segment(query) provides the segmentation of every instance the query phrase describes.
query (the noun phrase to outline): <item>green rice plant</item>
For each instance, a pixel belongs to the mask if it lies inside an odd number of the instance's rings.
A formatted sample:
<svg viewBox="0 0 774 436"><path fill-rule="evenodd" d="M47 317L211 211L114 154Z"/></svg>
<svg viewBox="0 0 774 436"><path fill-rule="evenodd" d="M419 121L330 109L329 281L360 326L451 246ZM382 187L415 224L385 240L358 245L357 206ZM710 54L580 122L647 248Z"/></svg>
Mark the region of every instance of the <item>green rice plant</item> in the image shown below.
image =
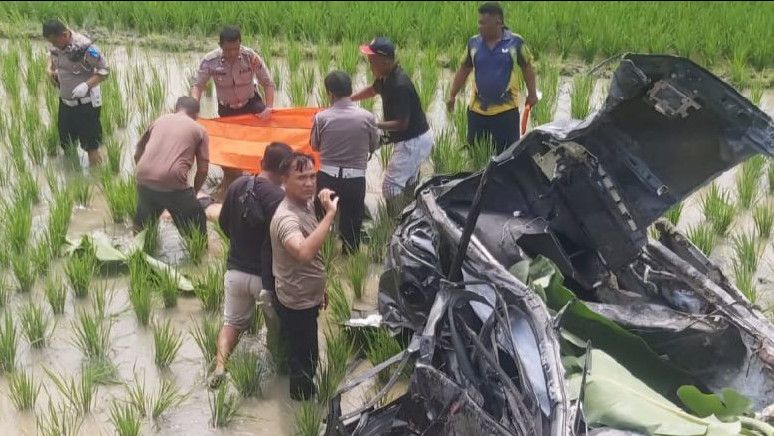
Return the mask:
<svg viewBox="0 0 774 436"><path fill-rule="evenodd" d="M258 335L266 324L266 317L261 304L257 305L256 304L254 316L252 317L250 325L247 331L250 334Z"/></svg>
<svg viewBox="0 0 774 436"><path fill-rule="evenodd" d="M756 199L757 195L763 168L765 164L765 158L761 155L757 155L744 162L736 175L737 203L740 209L749 209L752 204Z"/></svg>
<svg viewBox="0 0 774 436"><path fill-rule="evenodd" d="M5 373L14 371L15 367L17 346L17 331L12 318L10 312L6 311L0 324L0 371Z"/></svg>
<svg viewBox="0 0 774 436"><path fill-rule="evenodd" d="M289 71L291 74L299 69L301 65L302 55L301 50L301 46L297 43L293 42L289 42L287 48L287 59Z"/></svg>
<svg viewBox="0 0 774 436"><path fill-rule="evenodd" d="M290 94L291 104L294 107L303 107L307 106L307 102L312 90L314 82L313 72L303 66L300 70L291 70Z"/></svg>
<svg viewBox="0 0 774 436"><path fill-rule="evenodd" d="M558 99L560 74L558 65L554 63L545 61L540 63L540 71L539 75L541 98L538 104L532 108L531 113L535 125L542 125L552 121Z"/></svg>
<svg viewBox="0 0 774 436"><path fill-rule="evenodd" d="M128 293L130 302L138 322L141 326L147 326L153 309L154 297L154 279L149 266L141 254L137 253L131 255L128 262L129 276L129 288Z"/></svg>
<svg viewBox="0 0 774 436"><path fill-rule="evenodd" d="M768 239L771 235L772 228L774 225L774 206L770 202L766 202L754 208L753 217L758 236L764 239Z"/></svg>
<svg viewBox="0 0 774 436"><path fill-rule="evenodd" d="M23 370L18 370L11 373L9 380L9 397L18 411L22 411L33 410L41 387L40 384L35 382L34 377Z"/></svg>
<svg viewBox="0 0 774 436"><path fill-rule="evenodd" d="M106 166L112 174L117 175L120 173L122 148L119 141L116 137L112 136L105 141L104 146L106 157Z"/></svg>
<svg viewBox="0 0 774 436"><path fill-rule="evenodd" d="M757 303L759 295L754 279L755 271L742 264L738 259L734 259L732 264L735 281L735 285L744 296L753 304Z"/></svg>
<svg viewBox="0 0 774 436"><path fill-rule="evenodd" d="M674 226L678 225L683 209L683 203L679 202L670 208L664 215Z"/></svg>
<svg viewBox="0 0 774 436"><path fill-rule="evenodd" d="M438 84L438 78L439 74L436 56L435 52L427 52L421 62L419 89L417 89L419 95L422 108L427 111L434 99Z"/></svg>
<svg viewBox="0 0 774 436"><path fill-rule="evenodd" d="M367 253L361 249L350 254L346 261L346 274L352 290L355 296L359 300L362 298L365 284L368 274L370 260Z"/></svg>
<svg viewBox="0 0 774 436"><path fill-rule="evenodd" d="M185 400L186 396L180 393L178 389L171 380L164 378L155 397L151 400L150 405L151 419L156 420L168 410L181 404Z"/></svg>
<svg viewBox="0 0 774 436"><path fill-rule="evenodd" d="M272 360L273 371L278 374L282 375L288 373L288 350L286 341L282 334L278 330L280 329L267 329L266 346Z"/></svg>
<svg viewBox="0 0 774 436"><path fill-rule="evenodd" d="M571 95L571 114L572 118L581 120L586 118L590 111L590 99L593 88L593 77L587 74L576 74L573 79L573 85Z"/></svg>
<svg viewBox="0 0 774 436"><path fill-rule="evenodd" d="M313 401L303 401L295 412L295 431L298 436L317 436L320 432L323 419L323 413L319 405Z"/></svg>
<svg viewBox="0 0 774 436"><path fill-rule="evenodd" d="M156 272L153 277L156 279L154 281L155 287L161 298L165 308L177 307L177 300L179 292L177 282L167 270L162 272Z"/></svg>
<svg viewBox="0 0 774 436"><path fill-rule="evenodd" d="M688 239L703 253L707 256L710 255L716 244L717 236L710 223L703 223L702 224L689 228L687 234Z"/></svg>
<svg viewBox="0 0 774 436"><path fill-rule="evenodd" d="M384 144L380 146L378 155L380 164L383 171L387 169L391 160L392 156L394 150L392 144Z"/></svg>
<svg viewBox="0 0 774 436"><path fill-rule="evenodd" d="M38 92L40 84L45 82L46 79L43 76L45 72L46 64L46 58L37 53L33 56L27 58L27 65L25 79L28 92L33 99L37 100Z"/></svg>
<svg viewBox="0 0 774 436"><path fill-rule="evenodd" d="M21 93L21 74L19 74L19 66L22 65L19 52L14 49L10 49L5 52L2 58L2 64L0 64L0 77L2 79L7 98L13 102L17 102L20 101Z"/></svg>
<svg viewBox="0 0 774 436"><path fill-rule="evenodd" d="M39 436L77 436L82 425L82 418L77 412L71 408L64 405L55 406L53 401L49 401L47 411L36 416L36 423L37 431Z"/></svg>
<svg viewBox="0 0 774 436"><path fill-rule="evenodd" d="M228 383L222 383L216 392L210 396L210 400L211 422L212 426L217 428L226 427L231 423L233 419L239 416L238 410L240 401L238 396L228 391Z"/></svg>
<svg viewBox="0 0 774 436"><path fill-rule="evenodd" d="M29 253L29 258L33 271L38 275L43 275L47 273L52 259L55 255L52 251L52 245L48 240L48 234L43 234L41 239L32 247Z"/></svg>
<svg viewBox="0 0 774 436"><path fill-rule="evenodd" d="M135 213L137 204L136 183L135 178L130 177L116 181L112 181L103 183L102 188L109 210L114 222L121 223L127 218L131 219Z"/></svg>
<svg viewBox="0 0 774 436"><path fill-rule="evenodd" d="M373 220L372 224L367 233L368 237L368 250L371 261L380 264L389 245L391 237L395 227L395 223L388 211L386 204L380 203L377 209L377 213Z"/></svg>
<svg viewBox="0 0 774 436"><path fill-rule="evenodd" d="M23 198L27 200L32 204L37 204L40 200L40 190L36 179L32 172L27 171L17 175L19 178L17 189L19 194Z"/></svg>
<svg viewBox="0 0 774 436"><path fill-rule="evenodd" d="M53 254L58 255L61 248L65 243L71 219L73 206L73 200L69 192L65 190L55 192L48 219L47 234L51 250Z"/></svg>
<svg viewBox="0 0 774 436"><path fill-rule="evenodd" d="M128 396L127 403L131 405L138 413L143 418L145 418L149 409L149 405L151 401L145 390L144 382L140 383L135 374L134 384L125 384L124 387Z"/></svg>
<svg viewBox="0 0 774 436"><path fill-rule="evenodd" d="M60 278L55 276L53 277L49 276L46 280L44 290L45 296L51 308L53 314L58 315L64 313L64 308L66 300L66 294L67 296L66 288Z"/></svg>
<svg viewBox="0 0 774 436"><path fill-rule="evenodd" d="M340 325L349 320L351 316L351 304L342 286L341 281L337 278L330 278L327 282L328 299L331 319L333 322Z"/></svg>
<svg viewBox="0 0 774 436"><path fill-rule="evenodd" d="M104 282L94 287L94 291L92 294L91 306L93 313L103 318L108 318L108 314L107 311L112 301L114 295L114 291L111 287L110 290Z"/></svg>
<svg viewBox="0 0 774 436"><path fill-rule="evenodd" d="M5 308L10 300L10 295L12 291L11 287L8 283L5 275L0 275L0 309ZM2 248L0 246L0 251Z"/></svg>
<svg viewBox="0 0 774 436"><path fill-rule="evenodd" d="M194 282L194 292L196 296L200 301L204 309L211 312L216 312L220 309L223 302L224 294L224 266L220 263L211 263L207 268Z"/></svg>
<svg viewBox="0 0 774 436"><path fill-rule="evenodd" d="M753 272L757 270L759 258L761 257L764 248L760 241L756 238L754 234L744 233L733 235L732 242L735 255L735 260L739 263L741 267L748 269Z"/></svg>
<svg viewBox="0 0 774 436"><path fill-rule="evenodd" d="M357 66L360 56L359 50L357 44L345 40L341 45L339 53L336 63L337 69L345 72L353 78L357 72Z"/></svg>
<svg viewBox="0 0 774 436"><path fill-rule="evenodd" d="M41 307L32 302L23 307L20 314L20 322L23 334L33 348L44 348L47 344L52 331L51 319L45 315Z"/></svg>
<svg viewBox="0 0 774 436"><path fill-rule="evenodd" d="M82 298L88 295L91 281L97 272L98 264L95 255L89 250L73 253L68 260L65 269L66 276L75 296L79 298Z"/></svg>
<svg viewBox="0 0 774 436"><path fill-rule="evenodd" d="M319 73L321 77L325 77L330 70L332 55L330 44L328 41L323 39L317 42L316 48L315 55L317 63L317 68Z"/></svg>
<svg viewBox="0 0 774 436"><path fill-rule="evenodd" d="M117 435L122 436L136 436L140 435L141 423L141 417L137 410L130 404L114 400L110 405L109 414L110 420L114 428Z"/></svg>
<svg viewBox="0 0 774 436"><path fill-rule="evenodd" d="M220 320L214 317L204 316L201 320L200 324L194 324L193 328L189 332L202 354L206 366L210 367L214 362L217 351L217 339L221 325Z"/></svg>
<svg viewBox="0 0 774 436"><path fill-rule="evenodd" d="M81 174L79 174L70 180L70 187L73 198L78 206L85 208L90 206L92 198L92 186L87 178Z"/></svg>
<svg viewBox="0 0 774 436"><path fill-rule="evenodd" d="M750 101L757 106L761 105L762 98L764 91L764 85L762 80L755 80L751 82L750 97Z"/></svg>
<svg viewBox="0 0 774 436"><path fill-rule="evenodd" d="M732 52L732 56L729 60L731 76L731 82L739 89L744 88L746 84L748 75L748 47L735 47Z"/></svg>
<svg viewBox="0 0 774 436"><path fill-rule="evenodd" d="M21 253L11 258L11 266L18 285L18 288L20 292L26 293L31 291L35 281L36 276L32 268L32 263L27 253Z"/></svg>
<svg viewBox="0 0 774 436"><path fill-rule="evenodd" d="M97 387L87 373L82 373L78 379L74 377L66 379L55 374L47 368L43 368L63 397L76 412L81 416L89 413L93 406Z"/></svg>
<svg viewBox="0 0 774 436"><path fill-rule="evenodd" d="M170 321L168 318L165 323L161 324L154 322L152 327L154 342L155 358L155 362L158 367L165 368L169 366L174 360L182 344L182 338L181 334L171 327Z"/></svg>
<svg viewBox="0 0 774 436"><path fill-rule="evenodd" d="M8 143L10 146L10 157L17 174L25 173L27 170L27 155L25 145L25 138L22 136L23 128L21 124L18 120L21 116L20 111L16 113L11 112L8 133Z"/></svg>
<svg viewBox="0 0 774 436"><path fill-rule="evenodd" d="M767 158L768 165L767 166L767 178L769 190L769 194L774 193L774 159L770 158Z"/></svg>
<svg viewBox="0 0 774 436"><path fill-rule="evenodd" d="M458 142L462 144L466 144L468 140L467 135L468 130L467 121L467 108L465 104L456 104L454 110L451 115L451 122L453 125L457 136Z"/></svg>
<svg viewBox="0 0 774 436"><path fill-rule="evenodd" d="M208 235L206 232L202 232L198 226L194 224L190 224L185 227L181 233L185 247L188 253L189 257L193 264L198 265L200 264L204 255L207 251L208 245Z"/></svg>
<svg viewBox="0 0 774 436"><path fill-rule="evenodd" d="M370 332L366 338L366 344L365 351L367 359L375 366L387 360L402 351L402 347L398 341L386 329L380 328ZM391 375L391 371L386 370L379 373L378 380L383 384L387 382Z"/></svg>
<svg viewBox="0 0 774 436"><path fill-rule="evenodd" d="M92 380L95 385L121 385L123 382L118 372L118 368L109 358L96 358L85 361L82 365L82 371Z"/></svg>
<svg viewBox="0 0 774 436"><path fill-rule="evenodd" d="M77 314L76 320L71 322L73 333L73 343L87 359L107 359L110 351L110 337L113 321L102 317L98 314L90 313L84 310L79 310Z"/></svg>
<svg viewBox="0 0 774 436"><path fill-rule="evenodd" d="M336 265L336 261L338 257L338 250L335 229L331 229L326 236L320 251L324 266L325 271L331 272L335 271Z"/></svg>
<svg viewBox="0 0 774 436"><path fill-rule="evenodd" d="M31 236L32 222L32 211L30 202L26 201L21 197L16 203L12 204L5 203L3 210L3 218L5 230L5 239L8 241L9 247L14 253L23 253L27 248L28 242Z"/></svg>
<svg viewBox="0 0 774 436"><path fill-rule="evenodd" d="M158 223L158 219L154 219L147 222L144 227L145 235L143 243L143 250L148 254L152 256L156 253L160 244L160 239Z"/></svg>
<svg viewBox="0 0 774 436"><path fill-rule="evenodd" d="M702 198L702 207L705 218L710 222L715 233L719 236L725 236L727 233L737 213L737 210L730 197L727 191L719 187L716 183L712 183L707 192Z"/></svg>
<svg viewBox="0 0 774 436"><path fill-rule="evenodd" d="M471 171L477 171L482 170L489 162L496 152L494 144L490 137L476 137L473 143L469 145L468 152L470 159Z"/></svg>
<svg viewBox="0 0 774 436"><path fill-rule="evenodd" d="M262 397L263 393L262 386L268 371L261 356L245 347L242 347L230 356L226 366L232 381L236 389L243 398L254 397Z"/></svg>
<svg viewBox="0 0 774 436"><path fill-rule="evenodd" d="M456 174L465 171L467 164L465 152L456 140L454 134L448 130L444 130L437 138L431 153L431 159L434 166L434 170L436 174Z"/></svg>
<svg viewBox="0 0 774 436"><path fill-rule="evenodd" d="M323 404L332 398L346 374L347 366L349 359L353 352L353 345L351 340L348 335L343 332L335 333L331 331L325 331L326 349L326 365L319 365L315 380L318 401Z"/></svg>
<svg viewBox="0 0 774 436"><path fill-rule="evenodd" d="M53 122L46 126L41 136L45 151L47 156L51 157L55 157L58 155L60 147L59 143L59 139L57 122Z"/></svg>

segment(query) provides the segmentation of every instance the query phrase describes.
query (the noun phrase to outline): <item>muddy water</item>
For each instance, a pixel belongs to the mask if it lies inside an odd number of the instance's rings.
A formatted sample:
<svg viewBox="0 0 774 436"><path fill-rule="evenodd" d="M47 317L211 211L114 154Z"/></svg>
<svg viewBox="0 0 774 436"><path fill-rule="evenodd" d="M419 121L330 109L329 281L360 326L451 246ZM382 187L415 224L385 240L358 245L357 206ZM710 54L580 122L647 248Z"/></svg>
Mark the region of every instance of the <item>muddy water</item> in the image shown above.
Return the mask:
<svg viewBox="0 0 774 436"><path fill-rule="evenodd" d="M210 415L208 392L204 385L206 374L200 352L188 331L203 315L199 302L191 296L181 296L175 309L156 309L155 316L160 319L170 319L174 328L183 333L183 344L175 361L168 370L158 371L153 361L153 339L150 330L137 324L127 297L127 283L125 275L99 279L96 284L113 290L113 298L109 307L116 320L112 330L112 358L124 383L133 383L136 374L143 381L148 392L154 394L163 378L172 379L187 398L180 406L166 413L155 426L146 423L142 433L203 435L218 434L258 434L273 435L292 434L295 405L287 396L288 384L286 377L271 376L266 387L264 398L244 400L240 411L251 418L238 419L226 430L216 430L209 425ZM131 172L134 147L148 120L148 109L140 105L142 88L149 83L151 70L158 69L165 91L165 107L170 108L177 97L187 93L189 80L197 68L201 53L169 53L118 46L105 47L109 61L121 84L141 83L139 92L129 92L133 85L121 89L130 116L127 128L105 133L117 135L123 145L123 169ZM78 308L87 307L90 301L74 301L69 297L65 314L54 318L56 325L48 348L33 351L22 337L19 341L18 365L32 372L45 389L38 398L37 411L44 411L49 395L57 404L62 399L45 374L44 367L69 377L79 373L82 357L71 343L72 331L70 324ZM126 243L132 236L127 224L113 224L101 194L95 184L93 202L88 208L74 210L69 236L75 238L99 229L119 242ZM120 386L100 386L94 410L85 420L81 434L110 434L112 430L107 414L107 406L112 398L125 398L124 387ZM17 413L6 395L0 395L0 435L32 435L36 433L34 416L29 413ZM186 264L185 252L177 232L171 222L163 221L160 228L161 240L160 258L178 266L188 273L195 273L196 269ZM382 170L377 152L368 164L366 204L373 210L381 198ZM433 132L439 134L448 124L442 94L444 87L439 87L434 103L427 110ZM774 292L771 263L774 251L768 243L759 273L760 287L770 299ZM370 311L375 309L378 268L373 266L363 300L354 302L354 309ZM702 220L698 193L688 199L679 227L684 230ZM568 119L572 78L562 77L555 119ZM8 310L18 319L19 308L30 299L46 306L40 281L30 296L15 294ZM278 83L277 106L289 105L287 64L281 59L275 59L273 68L279 68L283 83ZM353 410L373 393L374 386L366 384L343 398L344 411ZM721 243L712 256L728 272L730 250L727 243ZM597 82L592 93L592 110L598 109L609 81L602 79ZM215 116L217 104L211 95L202 100L202 117ZM774 94L770 91L765 94L762 106L769 114L774 113ZM360 64L360 72L354 80L356 89L369 83L364 66ZM210 234L211 262L219 255L219 243L215 234ZM748 229L752 223L748 213L737 218L737 228ZM261 337L249 336L243 339L248 346L260 348L263 342ZM732 170L721 177L721 184L733 189L734 177ZM370 366L360 361L346 379L352 379ZM36 209L36 222L44 223L47 211L44 205ZM7 377L1 377L0 393L8 394ZM218 180L221 171L213 165L209 170L213 179ZM432 165L428 163L422 167L422 175L432 174ZM382 116L378 96L373 108L377 117ZM70 177L58 159L53 167ZM451 73L444 70L440 80L448 82ZM61 275L61 265L55 263L52 268ZM39 178L41 186L45 186L42 170ZM399 385L393 395L406 388ZM42 45L35 44L35 50L42 50ZM86 164L85 156L81 155L82 166Z"/></svg>

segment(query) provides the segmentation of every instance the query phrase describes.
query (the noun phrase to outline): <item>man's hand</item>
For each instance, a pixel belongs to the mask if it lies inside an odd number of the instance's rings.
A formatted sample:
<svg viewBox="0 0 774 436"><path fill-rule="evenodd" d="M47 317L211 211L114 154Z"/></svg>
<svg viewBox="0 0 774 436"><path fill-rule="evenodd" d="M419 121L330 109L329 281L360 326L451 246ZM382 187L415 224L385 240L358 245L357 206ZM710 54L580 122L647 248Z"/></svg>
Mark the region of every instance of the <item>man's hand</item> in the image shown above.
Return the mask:
<svg viewBox="0 0 774 436"><path fill-rule="evenodd" d="M264 110L256 115L262 119L269 119L271 115L272 111L272 109L270 106L266 106Z"/></svg>
<svg viewBox="0 0 774 436"><path fill-rule="evenodd" d="M332 195L336 192L326 188L321 190L318 196L322 206L327 214L331 214L335 215L337 208L339 197L332 199Z"/></svg>
<svg viewBox="0 0 774 436"><path fill-rule="evenodd" d="M73 89L72 94L72 98L74 99L85 98L89 91L89 87L87 83L86 82L82 82Z"/></svg>
<svg viewBox="0 0 774 436"><path fill-rule="evenodd" d="M533 107L538 103L538 99L537 95L533 94L529 94L526 98L525 105L529 105L529 106Z"/></svg>
<svg viewBox="0 0 774 436"><path fill-rule="evenodd" d="M448 112L451 113L453 112L455 108L456 98L451 98L451 97L447 100L446 105L446 107Z"/></svg>

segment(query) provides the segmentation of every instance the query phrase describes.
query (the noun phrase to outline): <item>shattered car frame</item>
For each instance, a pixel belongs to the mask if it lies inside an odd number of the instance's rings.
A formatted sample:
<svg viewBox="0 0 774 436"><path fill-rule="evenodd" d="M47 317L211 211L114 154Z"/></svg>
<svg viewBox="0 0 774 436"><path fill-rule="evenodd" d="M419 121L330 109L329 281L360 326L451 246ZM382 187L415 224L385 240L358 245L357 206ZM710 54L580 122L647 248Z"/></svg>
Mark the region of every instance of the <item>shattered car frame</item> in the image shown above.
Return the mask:
<svg viewBox="0 0 774 436"><path fill-rule="evenodd" d="M654 390L669 393L688 383L712 393L728 386L751 398L756 411L774 403L774 326L723 276L722 271L665 221L658 220L668 209L737 164L754 155L774 153L774 125L769 117L715 76L688 60L667 55L623 55L602 108L584 121L555 122L534 129L478 173L434 177L416 190L416 201L406 208L392 238L379 291L379 310L387 326L413 334L407 350L343 386L330 405L326 435L422 434L427 435L566 435L586 433L580 402L568 395L561 352L564 331L572 330L575 338L607 352L638 377L655 382ZM340 396L389 366L414 364L407 393L385 405L378 403L402 372L394 371L389 383L363 407L344 414ZM542 295L513 273L518 263L541 256L551 260L575 296L563 299ZM630 354L620 340L604 335L611 328L624 329L634 347L647 347L654 356ZM660 234L659 240L648 239L648 228L655 222ZM657 378L666 372L674 378Z"/></svg>

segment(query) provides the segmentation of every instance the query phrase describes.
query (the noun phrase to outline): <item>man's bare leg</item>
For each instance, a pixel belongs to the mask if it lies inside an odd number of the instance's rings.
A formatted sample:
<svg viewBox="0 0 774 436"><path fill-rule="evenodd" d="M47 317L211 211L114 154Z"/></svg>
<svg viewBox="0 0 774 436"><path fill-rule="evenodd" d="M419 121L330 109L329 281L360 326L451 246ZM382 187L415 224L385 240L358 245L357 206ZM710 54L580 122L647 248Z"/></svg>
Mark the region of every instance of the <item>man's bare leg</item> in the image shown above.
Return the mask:
<svg viewBox="0 0 774 436"><path fill-rule="evenodd" d="M102 162L102 158L98 148L93 150L88 150L87 153L90 167L95 167L99 166Z"/></svg>
<svg viewBox="0 0 774 436"><path fill-rule="evenodd" d="M214 389L221 383L225 373L225 366L228 358L238 343L241 331L229 325L224 324L219 333L217 343L216 366L209 380L209 386Z"/></svg>

